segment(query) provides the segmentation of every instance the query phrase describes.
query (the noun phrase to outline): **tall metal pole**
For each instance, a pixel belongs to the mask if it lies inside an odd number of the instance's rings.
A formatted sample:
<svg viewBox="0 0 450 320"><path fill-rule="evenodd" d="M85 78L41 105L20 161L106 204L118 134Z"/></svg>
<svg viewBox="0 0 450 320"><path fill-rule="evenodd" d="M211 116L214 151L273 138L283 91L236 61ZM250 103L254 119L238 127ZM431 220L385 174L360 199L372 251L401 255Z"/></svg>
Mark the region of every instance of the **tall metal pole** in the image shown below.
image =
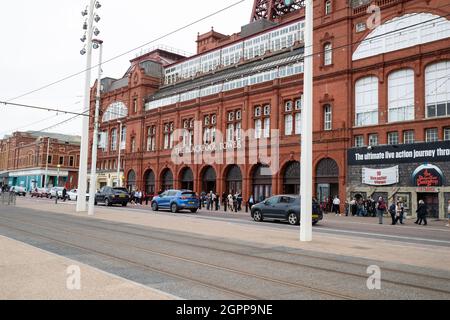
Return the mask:
<svg viewBox="0 0 450 320"><path fill-rule="evenodd" d="M302 112L302 125L301 148L301 214L300 241L306 242L312 241L312 201L313 193L312 184L313 178L312 174L313 134L313 21L313 0L305 0L305 46L304 69L304 106Z"/></svg>
<svg viewBox="0 0 450 320"><path fill-rule="evenodd" d="M46 188L47 186L48 167L49 148L50 144L50 137L47 137L47 150L46 157L45 162L46 160L46 166L44 180L44 186L42 187Z"/></svg>
<svg viewBox="0 0 450 320"><path fill-rule="evenodd" d="M95 40L95 42L99 44L99 62L98 71L97 86L96 101L95 112L94 127L93 138L92 153L91 168L90 181L89 196L88 215L94 215L95 204L96 182L97 155L98 145L98 122L100 105L101 93L101 87L102 65L103 43L101 40ZM84 197L82 196L80 197L85 201ZM83 195L84 194L79 192L79 194Z"/></svg>
<svg viewBox="0 0 450 320"><path fill-rule="evenodd" d="M78 187L79 193L84 194L85 190L87 190L87 178L88 156L89 132L89 117L83 117L80 153L80 159L78 181ZM90 93L91 71L92 63L91 59L92 55L92 42L93 34L94 12L95 0L91 0L88 13L87 45L86 51L87 55L85 85L85 93L84 108L83 112L90 109ZM76 209L77 212L86 212L86 200L82 197L78 197Z"/></svg>
<svg viewBox="0 0 450 320"><path fill-rule="evenodd" d="M120 175L121 163L120 165L121 153L122 136L123 124L122 126L122 121L119 120L118 122L120 123L119 134L119 146L118 155L117 172L117 177L118 181L117 185L118 187L122 187L121 182Z"/></svg>

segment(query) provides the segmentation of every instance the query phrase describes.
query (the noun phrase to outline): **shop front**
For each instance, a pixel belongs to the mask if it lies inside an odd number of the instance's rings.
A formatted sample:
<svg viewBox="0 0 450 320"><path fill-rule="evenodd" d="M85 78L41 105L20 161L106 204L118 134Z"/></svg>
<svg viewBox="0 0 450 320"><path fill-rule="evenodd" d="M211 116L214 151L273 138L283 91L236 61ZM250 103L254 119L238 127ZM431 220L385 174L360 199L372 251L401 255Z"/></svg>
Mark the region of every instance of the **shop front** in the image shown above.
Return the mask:
<svg viewBox="0 0 450 320"><path fill-rule="evenodd" d="M349 201L355 198L368 199L369 197L375 200L381 196L390 203L400 201L404 203L406 215L415 218L419 200L423 200L428 208L428 217L438 219L446 219L446 202L450 197L450 187L448 178L450 177L450 141L410 144L406 145L386 146L380 146L369 148L356 148L348 150L348 162L347 195Z"/></svg>

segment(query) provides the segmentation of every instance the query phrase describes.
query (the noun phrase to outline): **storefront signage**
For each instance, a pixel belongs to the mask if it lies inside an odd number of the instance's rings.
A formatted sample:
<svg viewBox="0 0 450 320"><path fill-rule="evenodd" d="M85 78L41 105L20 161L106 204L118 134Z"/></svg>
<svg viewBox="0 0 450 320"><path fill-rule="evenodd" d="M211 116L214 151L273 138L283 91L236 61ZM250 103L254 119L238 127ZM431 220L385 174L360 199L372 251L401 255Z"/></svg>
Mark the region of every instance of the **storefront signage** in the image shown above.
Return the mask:
<svg viewBox="0 0 450 320"><path fill-rule="evenodd" d="M218 152L230 150L241 149L242 145L241 141L228 141L230 142L211 144L198 145L188 146L179 146L175 148L175 154L186 154L195 153L195 154L207 152L211 153L214 152Z"/></svg>
<svg viewBox="0 0 450 320"><path fill-rule="evenodd" d="M355 148L348 150L348 165L366 165L387 164L410 163L426 163L450 161L450 141L443 141L441 142L425 143L385 146L376 146L369 148Z"/></svg>
<svg viewBox="0 0 450 320"><path fill-rule="evenodd" d="M399 182L399 168L400 167L396 166L391 168L378 169L362 168L362 183L367 185L378 186L384 186L391 185L395 184Z"/></svg>
<svg viewBox="0 0 450 320"><path fill-rule="evenodd" d="M438 167L433 165L425 164L417 168L413 173L412 177L413 181L413 185L419 187L439 187L443 185L444 179L442 171Z"/></svg>

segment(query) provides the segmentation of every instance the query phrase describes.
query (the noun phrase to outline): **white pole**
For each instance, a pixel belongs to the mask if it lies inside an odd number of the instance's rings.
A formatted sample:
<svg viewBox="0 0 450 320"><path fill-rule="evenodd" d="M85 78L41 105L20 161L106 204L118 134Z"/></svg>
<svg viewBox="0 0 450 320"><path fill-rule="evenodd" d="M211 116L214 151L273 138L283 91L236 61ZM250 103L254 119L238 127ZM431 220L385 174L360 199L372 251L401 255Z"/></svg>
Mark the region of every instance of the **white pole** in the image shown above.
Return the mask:
<svg viewBox="0 0 450 320"><path fill-rule="evenodd" d="M87 178L88 156L89 132L89 117L83 116L82 130L80 152L80 159L78 181L78 192L83 195L86 189L87 191ZM84 108L83 112L90 109L90 91L91 71L92 61L91 63L92 51L93 23L94 23L94 10L95 0L91 0L90 3L88 15L87 44L86 52L87 56L85 82L85 95ZM77 212L82 212L86 211L86 201L84 197L78 197L76 209Z"/></svg>
<svg viewBox="0 0 450 320"><path fill-rule="evenodd" d="M49 151L50 141L50 137L47 137L47 150L45 162L46 162L46 166L44 180L44 188L47 188L47 184L48 168L48 163Z"/></svg>
<svg viewBox="0 0 450 320"><path fill-rule="evenodd" d="M301 214L300 241L305 242L312 241L312 199L313 195L312 182L312 162L313 146L312 142L313 138L313 21L313 0L305 0L305 47L304 70L304 104L302 112L302 125L301 148Z"/></svg>
<svg viewBox="0 0 450 320"><path fill-rule="evenodd" d="M118 181L117 185L118 187L122 187L121 182L120 175L121 163L120 165L121 153L122 135L122 121L119 120L118 122L120 123L119 136L119 148L118 155L117 172L117 177Z"/></svg>
<svg viewBox="0 0 450 320"><path fill-rule="evenodd" d="M94 215L95 206L96 182L97 151L98 149L98 122L100 105L101 93L101 87L102 65L102 61L103 45L102 41L99 40L95 42L99 44L99 62L97 84L97 90L96 99L95 114L94 125L93 140L92 151L91 170L90 181L89 196L88 215ZM85 193L80 193L79 189L79 194L84 201L86 200L82 195Z"/></svg>

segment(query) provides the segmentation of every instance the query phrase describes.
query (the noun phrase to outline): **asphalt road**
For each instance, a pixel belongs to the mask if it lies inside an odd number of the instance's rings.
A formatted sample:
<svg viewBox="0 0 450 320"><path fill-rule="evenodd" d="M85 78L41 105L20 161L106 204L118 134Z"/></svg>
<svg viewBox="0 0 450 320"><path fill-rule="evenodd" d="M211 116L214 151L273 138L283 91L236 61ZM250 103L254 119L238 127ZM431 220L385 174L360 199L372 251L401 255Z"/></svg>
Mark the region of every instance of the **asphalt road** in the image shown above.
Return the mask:
<svg viewBox="0 0 450 320"><path fill-rule="evenodd" d="M57 215L43 211L14 207L0 208L0 234L117 275L185 299L450 299L450 272L407 266L338 255L326 254L291 248L263 246L230 239L214 238L188 233L67 215ZM367 290L367 267L373 263L383 268L383 290ZM262 224L262 228L270 227L292 228L286 225ZM251 223L243 218L235 219L231 223ZM198 217L203 220L211 217Z"/></svg>

